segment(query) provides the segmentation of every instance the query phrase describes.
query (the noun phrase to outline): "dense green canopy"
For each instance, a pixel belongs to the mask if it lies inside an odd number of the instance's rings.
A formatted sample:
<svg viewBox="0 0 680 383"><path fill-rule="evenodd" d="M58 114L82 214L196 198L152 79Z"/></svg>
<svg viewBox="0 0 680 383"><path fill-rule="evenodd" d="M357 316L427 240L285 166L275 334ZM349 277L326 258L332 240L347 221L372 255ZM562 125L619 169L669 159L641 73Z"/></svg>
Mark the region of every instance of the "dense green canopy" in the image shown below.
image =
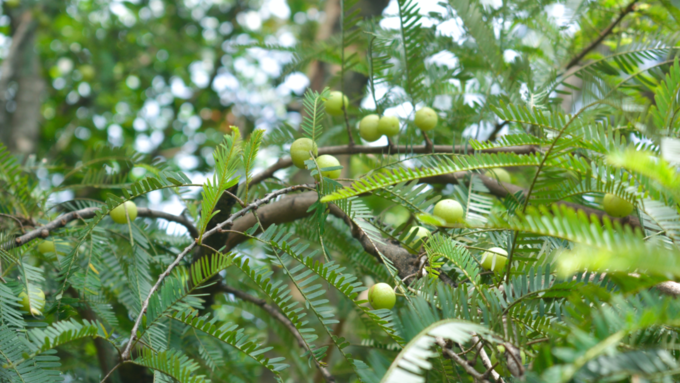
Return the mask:
<svg viewBox="0 0 680 383"><path fill-rule="evenodd" d="M680 286L680 1L406 0L3 0L0 23L0 382L82 381L87 382L672 382L680 373L677 348ZM368 295L368 288L379 283L380 299Z"/></svg>

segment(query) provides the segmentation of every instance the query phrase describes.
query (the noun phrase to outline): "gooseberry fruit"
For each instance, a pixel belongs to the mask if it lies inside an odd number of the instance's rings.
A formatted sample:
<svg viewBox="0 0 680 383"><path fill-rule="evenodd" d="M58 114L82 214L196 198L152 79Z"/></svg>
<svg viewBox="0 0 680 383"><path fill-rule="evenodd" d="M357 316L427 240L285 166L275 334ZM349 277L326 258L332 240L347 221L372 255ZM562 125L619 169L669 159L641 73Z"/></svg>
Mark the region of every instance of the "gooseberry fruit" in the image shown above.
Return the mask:
<svg viewBox="0 0 680 383"><path fill-rule="evenodd" d="M511 182L511 178L509 173L505 170L501 168L496 168L488 170L485 174L486 176L491 178L495 180L498 179L498 181L502 182L509 183Z"/></svg>
<svg viewBox="0 0 680 383"><path fill-rule="evenodd" d="M348 99L342 92L338 91L333 91L328 98L325 103L325 107L328 114L334 116L338 116L343 114L343 110L342 108L343 102L346 109L349 104Z"/></svg>
<svg viewBox="0 0 680 383"><path fill-rule="evenodd" d="M409 243L409 247L416 249L421 247L424 238L430 236L431 232L427 229L423 227L417 226L413 226L409 231L407 238L414 232L416 233L414 239Z"/></svg>
<svg viewBox="0 0 680 383"><path fill-rule="evenodd" d="M424 131L428 131L433 129L437 125L438 117L435 111L428 107L423 107L416 112L414 122L416 126L420 129Z"/></svg>
<svg viewBox="0 0 680 383"><path fill-rule="evenodd" d="M126 202L113 209L110 213L112 220L116 223L123 224L127 223L127 219L125 211L127 210L127 214L128 214L131 222L137 217L137 208L135 203L131 201L126 201Z"/></svg>
<svg viewBox="0 0 680 383"><path fill-rule="evenodd" d="M453 223L462 222L464 213L462 205L458 202L454 200L450 199L445 199L438 202L435 206L433 211L433 215L443 219L449 224Z"/></svg>
<svg viewBox="0 0 680 383"><path fill-rule="evenodd" d="M379 139L382 135L379 131L379 121L380 119L378 115L372 114L366 116L360 121L359 128L359 134L364 140L369 142L373 142Z"/></svg>
<svg viewBox="0 0 680 383"><path fill-rule="evenodd" d="M328 155L321 155L316 159L319 169L341 166L339 162L334 156ZM325 177L335 179L339 177L341 173L341 168L336 170L322 171L321 174ZM319 182L319 177L318 174L313 177Z"/></svg>
<svg viewBox="0 0 680 383"><path fill-rule="evenodd" d="M375 310L382 309L392 309L396 302L396 295L393 289L389 284L383 283L377 283L369 289L368 296L368 300L371 305Z"/></svg>
<svg viewBox="0 0 680 383"><path fill-rule="evenodd" d="M605 212L611 216L616 217L624 217L630 215L634 209L634 205L627 201L613 194L608 193L604 197L603 201L603 205Z"/></svg>
<svg viewBox="0 0 680 383"><path fill-rule="evenodd" d="M492 247L488 251L483 253L481 265L484 269L489 270L495 271L497 272L503 270L503 269L507 263L507 251L501 248L496 247Z"/></svg>
<svg viewBox="0 0 680 383"><path fill-rule="evenodd" d="M23 310L29 313L34 316L41 315L41 310L45 304L45 295L43 291L37 287L32 285L29 285L28 289L29 293L28 295L24 290L19 295ZM33 305L31 305L31 301L29 298L29 294L33 300Z"/></svg>
<svg viewBox="0 0 680 383"><path fill-rule="evenodd" d="M311 151L314 155L314 156L318 155L318 149L315 143L311 139L307 138L300 138L293 142L290 148L290 153L293 164L297 167L301 169L306 169L304 161L309 160L311 157L309 153Z"/></svg>
<svg viewBox="0 0 680 383"><path fill-rule="evenodd" d="M397 117L391 116L384 116L379 119L378 128L378 132L385 135L389 137L393 136L399 133L399 121Z"/></svg>
<svg viewBox="0 0 680 383"><path fill-rule="evenodd" d="M54 241L45 240L41 242L40 242L38 246L38 250L41 254L45 254L49 252L54 252L56 251L56 247Z"/></svg>

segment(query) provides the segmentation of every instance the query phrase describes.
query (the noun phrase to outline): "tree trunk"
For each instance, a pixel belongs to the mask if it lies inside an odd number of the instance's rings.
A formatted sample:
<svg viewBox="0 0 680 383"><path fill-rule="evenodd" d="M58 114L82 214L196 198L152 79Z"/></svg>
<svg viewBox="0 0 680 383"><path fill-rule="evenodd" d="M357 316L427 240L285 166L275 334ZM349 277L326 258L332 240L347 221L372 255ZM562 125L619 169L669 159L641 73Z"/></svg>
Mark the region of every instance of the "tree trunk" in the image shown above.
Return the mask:
<svg viewBox="0 0 680 383"><path fill-rule="evenodd" d="M41 96L44 89L44 81L40 76L40 66L34 49L35 35L37 24L30 11L25 11L18 19L12 38L12 43L8 55L0 68L0 139L13 153L28 154L36 150L39 133L39 123ZM13 95L9 92L11 81L16 81L18 91Z"/></svg>

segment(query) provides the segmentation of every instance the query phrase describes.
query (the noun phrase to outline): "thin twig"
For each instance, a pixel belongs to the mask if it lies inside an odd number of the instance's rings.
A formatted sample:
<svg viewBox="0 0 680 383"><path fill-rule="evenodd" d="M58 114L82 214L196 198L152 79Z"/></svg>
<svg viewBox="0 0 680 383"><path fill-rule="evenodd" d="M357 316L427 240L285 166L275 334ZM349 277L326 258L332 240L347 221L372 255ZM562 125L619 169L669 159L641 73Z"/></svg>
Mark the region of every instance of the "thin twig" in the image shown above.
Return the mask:
<svg viewBox="0 0 680 383"><path fill-rule="evenodd" d="M456 353L447 347L446 341L441 337L435 337L435 341L438 346L440 346L444 354L451 359L456 363L462 367L467 373L473 377L476 381L484 383L489 383L489 381L485 379L484 375L475 370L473 367L468 364L466 360L462 358Z"/></svg>
<svg viewBox="0 0 680 383"><path fill-rule="evenodd" d="M340 0L340 14L339 12L340 20L340 30L342 42L341 45L341 59L340 88L342 96L341 99L341 105L342 109L347 132L349 142L349 146L355 146L355 142L351 131L351 127L349 123L348 115L346 106L344 100L345 99L344 92L345 63L345 48L344 11L344 0Z"/></svg>
<svg viewBox="0 0 680 383"><path fill-rule="evenodd" d="M104 383L111 375L113 372L123 364L123 362L120 362L114 366L104 377L100 382L100 383Z"/></svg>
<svg viewBox="0 0 680 383"><path fill-rule="evenodd" d="M435 151L433 149L434 147L433 142L431 141L429 137L425 131L421 131L424 139L426 143L425 148L427 153L431 153Z"/></svg>
<svg viewBox="0 0 680 383"><path fill-rule="evenodd" d="M93 218L101 208L99 207L91 207L63 214L58 217L54 220L21 236L17 237L12 241L5 242L1 247L6 251L14 247L23 245L35 239L48 237L52 231L64 227L69 223L75 220ZM138 216L142 217L157 218L161 218L169 221L178 223L186 227L193 239L198 237L198 232L191 221L189 221L186 217L173 215L161 211L140 207L138 209Z"/></svg>
<svg viewBox="0 0 680 383"><path fill-rule="evenodd" d="M11 215L7 214L0 213L0 217L6 217L16 221L20 227L21 232L25 234L25 230L22 223L21 222L18 218Z"/></svg>
<svg viewBox="0 0 680 383"><path fill-rule="evenodd" d="M132 346L135 343L137 331L149 304L151 296L157 290L164 279L181 261L199 242L195 241L183 250L158 278L156 282L150 290L142 304L139 314L132 329L130 338L122 355L123 360L129 359ZM264 204L281 195L294 191L302 189L314 189L312 185L303 184L277 190L267 195L261 199L253 202L248 205L241 210L231 215L230 218L223 222L218 224L212 229L203 234L202 239L207 238L220 231L225 226L231 226L236 218L243 216L249 211L255 209Z"/></svg>
<svg viewBox="0 0 680 383"><path fill-rule="evenodd" d="M245 203L239 198L234 194L228 191L229 190L224 190L224 193L230 196L236 200L239 204L241 207L245 207Z"/></svg>
<svg viewBox="0 0 680 383"><path fill-rule="evenodd" d="M619 15L615 20L610 23L608 27L604 29L594 41L586 47L577 55L566 65L565 70L567 70L577 65L587 54L598 46L613 30L621 21L626 15L634 11L637 0L633 0L632 2L621 11Z"/></svg>
<svg viewBox="0 0 680 383"><path fill-rule="evenodd" d="M473 342L476 342L476 347L478 351L483 364L491 373L493 379L502 383L503 381L499 374L493 369L494 367L484 349L482 343L477 335L473 335L472 338Z"/></svg>
<svg viewBox="0 0 680 383"><path fill-rule="evenodd" d="M242 291L226 285L222 284L220 286L220 290L232 294L240 299L248 301L260 307L285 326L291 333L296 340L299 346L308 352L312 353L299 331L289 319L275 307L267 303L266 300L253 296ZM334 379L327 369L320 364L315 358L312 358L321 374L322 374L327 381L332 382Z"/></svg>
<svg viewBox="0 0 680 383"><path fill-rule="evenodd" d="M428 148L428 145L412 146L388 146L380 147L364 146L358 145L352 146L348 145L324 147L318 149L318 155L328 154L332 155L351 154L396 154L400 153L417 154L442 153L448 153L467 154L470 150L469 146L461 145L452 146L450 145L434 145ZM260 173L252 177L250 183L251 186L273 176L276 171L292 166L292 161L290 157L280 158L276 163L275 163ZM531 154L538 151L538 147L534 146L516 146L512 147L496 148L481 150L478 152L487 153L502 153Z"/></svg>

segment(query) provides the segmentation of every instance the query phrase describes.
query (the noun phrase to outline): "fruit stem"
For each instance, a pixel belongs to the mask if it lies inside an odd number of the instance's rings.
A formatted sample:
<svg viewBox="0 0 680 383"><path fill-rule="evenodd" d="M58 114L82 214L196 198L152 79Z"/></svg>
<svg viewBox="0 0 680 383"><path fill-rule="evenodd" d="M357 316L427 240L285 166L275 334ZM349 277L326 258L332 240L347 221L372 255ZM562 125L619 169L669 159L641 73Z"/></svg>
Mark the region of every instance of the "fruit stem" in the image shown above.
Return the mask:
<svg viewBox="0 0 680 383"><path fill-rule="evenodd" d="M434 146L432 142L425 131L421 131L423 135L423 137L426 143L425 147L427 152L431 152Z"/></svg>

